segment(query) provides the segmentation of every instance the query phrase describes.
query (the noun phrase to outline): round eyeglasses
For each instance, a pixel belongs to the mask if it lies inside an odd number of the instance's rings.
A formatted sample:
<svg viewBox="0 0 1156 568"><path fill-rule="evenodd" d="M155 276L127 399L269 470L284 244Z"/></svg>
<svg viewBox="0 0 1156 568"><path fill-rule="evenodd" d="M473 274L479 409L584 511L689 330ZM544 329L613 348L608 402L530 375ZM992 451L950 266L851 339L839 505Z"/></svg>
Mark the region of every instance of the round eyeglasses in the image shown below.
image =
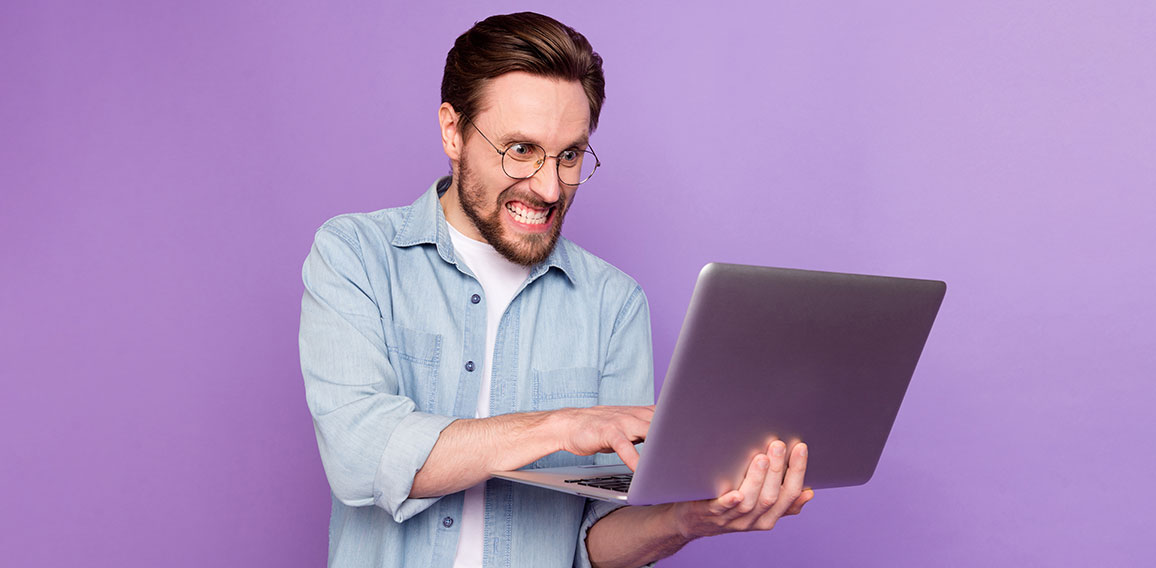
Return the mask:
<svg viewBox="0 0 1156 568"><path fill-rule="evenodd" d="M512 179L527 179L535 175L543 166L547 158L554 158L556 162L556 169L559 181L565 185L576 186L589 180L601 164L590 146L585 149L569 148L554 156L548 155L544 148L534 143L522 142L512 143L503 150L499 149L469 118L462 115L502 158L502 167L505 174Z"/></svg>

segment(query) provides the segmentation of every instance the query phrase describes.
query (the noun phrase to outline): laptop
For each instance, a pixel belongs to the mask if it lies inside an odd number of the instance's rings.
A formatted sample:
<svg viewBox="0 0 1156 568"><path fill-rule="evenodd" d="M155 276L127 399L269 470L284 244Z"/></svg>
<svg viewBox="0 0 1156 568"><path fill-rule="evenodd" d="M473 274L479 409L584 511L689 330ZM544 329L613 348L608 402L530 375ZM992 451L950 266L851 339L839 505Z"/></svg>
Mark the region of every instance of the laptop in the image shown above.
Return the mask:
<svg viewBox="0 0 1156 568"><path fill-rule="evenodd" d="M717 263L710 263L700 272L635 473L622 464L532 469L494 473L496 477L596 499L643 505L715 498L738 487L753 457L777 438L791 445L803 440L809 445L806 485L815 489L862 485L872 477L946 291L943 281L862 275Z"/></svg>

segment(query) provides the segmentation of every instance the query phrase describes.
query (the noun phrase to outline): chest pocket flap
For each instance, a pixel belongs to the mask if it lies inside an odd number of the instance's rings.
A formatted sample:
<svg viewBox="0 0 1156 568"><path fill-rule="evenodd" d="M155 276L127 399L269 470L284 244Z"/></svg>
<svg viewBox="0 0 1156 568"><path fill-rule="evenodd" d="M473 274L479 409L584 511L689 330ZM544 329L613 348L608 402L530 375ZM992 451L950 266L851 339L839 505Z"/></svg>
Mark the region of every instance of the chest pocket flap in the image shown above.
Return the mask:
<svg viewBox="0 0 1156 568"><path fill-rule="evenodd" d="M551 410L569 407L577 407L582 408L597 405L599 396L600 371L590 366L546 371L534 371L532 384L533 402L534 410Z"/></svg>

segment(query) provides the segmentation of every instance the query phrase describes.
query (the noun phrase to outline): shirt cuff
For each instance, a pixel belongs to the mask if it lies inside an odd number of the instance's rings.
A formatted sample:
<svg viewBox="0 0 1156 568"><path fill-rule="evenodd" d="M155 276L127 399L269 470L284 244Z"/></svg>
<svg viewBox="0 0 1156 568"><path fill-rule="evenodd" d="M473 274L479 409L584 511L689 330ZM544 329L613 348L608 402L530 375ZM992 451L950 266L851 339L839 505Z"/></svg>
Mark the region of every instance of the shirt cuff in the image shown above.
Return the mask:
<svg viewBox="0 0 1156 568"><path fill-rule="evenodd" d="M382 454L374 482L374 503L391 515L396 522L401 523L433 505L440 497L413 499L409 498L415 476L424 464L443 430L457 418L417 412L413 412L401 420L393 431Z"/></svg>

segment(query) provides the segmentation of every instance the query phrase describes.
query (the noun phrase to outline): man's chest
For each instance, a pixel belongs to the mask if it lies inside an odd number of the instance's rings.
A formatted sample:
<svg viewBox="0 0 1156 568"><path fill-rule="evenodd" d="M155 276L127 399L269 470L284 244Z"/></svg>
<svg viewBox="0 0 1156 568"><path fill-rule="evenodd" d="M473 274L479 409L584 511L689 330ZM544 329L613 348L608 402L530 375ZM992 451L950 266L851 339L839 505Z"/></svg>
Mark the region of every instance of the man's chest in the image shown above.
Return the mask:
<svg viewBox="0 0 1156 568"><path fill-rule="evenodd" d="M375 286L382 314L381 323L387 349L402 394L414 400L421 411L461 417L474 417L487 353L486 330L492 318L497 318L492 350L492 371L489 406L491 415L523 411L598 404L599 380L613 322L604 321L601 308L550 273L527 283L499 310L488 309L486 288L475 278L453 268L427 274L411 269L404 278L394 278Z"/></svg>

